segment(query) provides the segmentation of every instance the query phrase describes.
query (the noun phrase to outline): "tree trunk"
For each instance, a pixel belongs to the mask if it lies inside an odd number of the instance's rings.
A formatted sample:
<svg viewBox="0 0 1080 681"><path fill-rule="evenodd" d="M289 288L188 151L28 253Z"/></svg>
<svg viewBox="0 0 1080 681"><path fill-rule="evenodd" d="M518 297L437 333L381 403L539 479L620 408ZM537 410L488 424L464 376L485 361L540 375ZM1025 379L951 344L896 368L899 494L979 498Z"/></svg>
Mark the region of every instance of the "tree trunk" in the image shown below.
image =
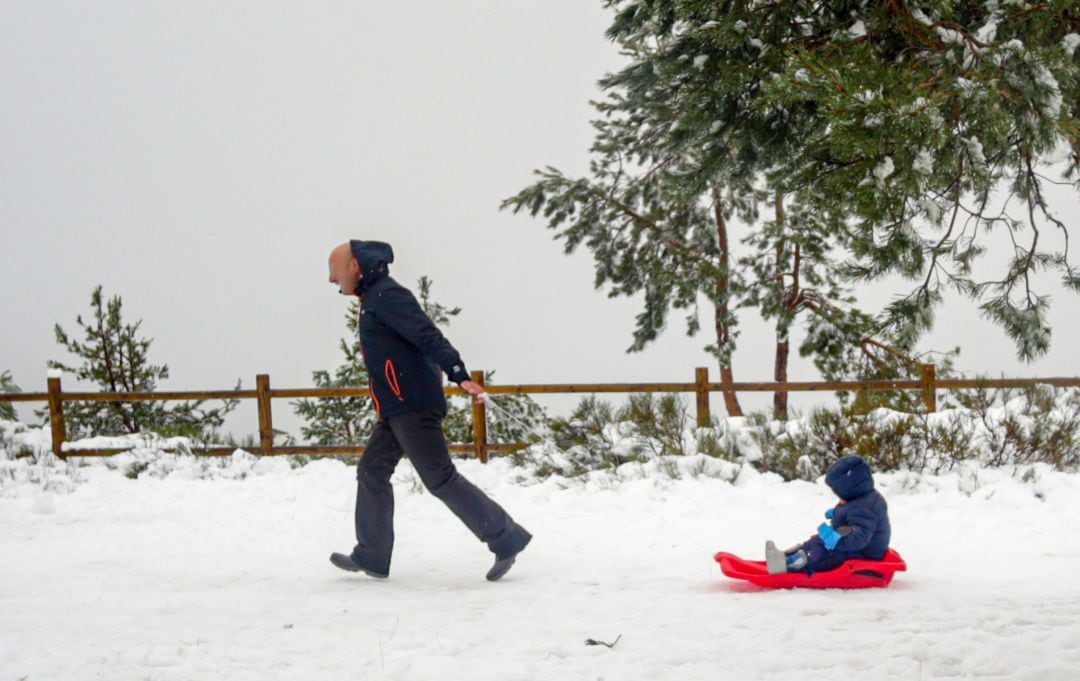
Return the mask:
<svg viewBox="0 0 1080 681"><path fill-rule="evenodd" d="M101 349L105 372L104 381L106 381L108 390L112 392L118 392L118 373L122 372L122 365L119 370L114 370L112 352L109 342L111 330L106 328L105 313L102 309L102 302L100 296L101 287L99 286L96 292L97 296L94 301L96 305L95 313L98 331L101 341ZM139 432L137 424L133 423L129 410L125 408L125 404L120 402L109 402L106 411L112 410L122 423L127 432L131 434Z"/></svg>
<svg viewBox="0 0 1080 681"><path fill-rule="evenodd" d="M777 321L777 336L775 352L774 379L776 383L786 383L788 379L788 363L790 346L789 339L790 324L787 314L781 313ZM776 263L776 271L779 278L780 294L785 294L784 308L785 312L790 311L798 294L798 255L794 264L792 288L787 292L783 287L783 274L784 269L783 254L784 241L781 237L775 245ZM788 416L788 392L776 391L773 398L774 419L787 421ZM776 222L782 233L784 222L783 196L778 194L776 198Z"/></svg>
<svg viewBox="0 0 1080 681"><path fill-rule="evenodd" d="M731 338L729 320L730 308L728 299L730 287L729 272L730 255L726 222L723 216L721 195L718 186L713 186L712 191L720 257L720 271L716 284L716 295L718 302L715 308L715 329L717 349L722 353L730 348ZM744 416L735 391L727 390L722 392L727 415L734 417ZM722 383L734 383L730 351L726 360L719 359L719 371Z"/></svg>
<svg viewBox="0 0 1080 681"><path fill-rule="evenodd" d="M787 370L789 351L789 341L786 337L777 341L775 355L774 380L778 383L786 383L788 378ZM773 403L774 418L778 420L788 420L788 392L778 391L774 393Z"/></svg>

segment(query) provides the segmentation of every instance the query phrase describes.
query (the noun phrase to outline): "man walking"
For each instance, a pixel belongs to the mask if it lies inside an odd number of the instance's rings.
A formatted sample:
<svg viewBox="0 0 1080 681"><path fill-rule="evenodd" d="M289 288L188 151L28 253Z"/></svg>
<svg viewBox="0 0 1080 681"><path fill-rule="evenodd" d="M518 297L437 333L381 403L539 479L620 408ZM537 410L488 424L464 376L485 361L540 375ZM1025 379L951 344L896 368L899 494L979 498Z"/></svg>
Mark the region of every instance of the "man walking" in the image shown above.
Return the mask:
<svg viewBox="0 0 1080 681"><path fill-rule="evenodd" d="M394 538L393 522L394 500L390 479L402 454L408 457L426 488L441 501L495 554L495 562L485 577L492 582L503 577L532 537L506 511L458 473L450 458L441 423L447 411L440 370L481 404L487 397L480 385L472 382L460 356L419 305L412 293L389 276L388 266L395 259L389 243L353 240L334 249L329 257L330 282L337 285L341 293L360 297L359 329L362 352L378 419L357 467L358 484L355 515L356 545L350 554L333 553L329 559L337 567L379 578L388 578Z"/></svg>

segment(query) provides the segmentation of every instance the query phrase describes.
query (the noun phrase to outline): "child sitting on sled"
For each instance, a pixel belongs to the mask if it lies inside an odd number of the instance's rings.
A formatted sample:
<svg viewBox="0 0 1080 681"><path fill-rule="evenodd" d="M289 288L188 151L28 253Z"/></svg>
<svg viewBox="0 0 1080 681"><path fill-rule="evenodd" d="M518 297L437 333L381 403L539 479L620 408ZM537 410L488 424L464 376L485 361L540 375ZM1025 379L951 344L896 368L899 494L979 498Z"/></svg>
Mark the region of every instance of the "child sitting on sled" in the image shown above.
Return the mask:
<svg viewBox="0 0 1080 681"><path fill-rule="evenodd" d="M766 543L766 560L769 573L804 572L811 574L835 569L847 560L856 558L876 560L883 559L889 547L891 531L886 500L875 489L870 467L864 459L851 454L838 459L826 472L826 483L841 500L835 507L825 512L825 516L830 522L821 524L816 535L804 543L784 551L779 550L771 540Z"/></svg>

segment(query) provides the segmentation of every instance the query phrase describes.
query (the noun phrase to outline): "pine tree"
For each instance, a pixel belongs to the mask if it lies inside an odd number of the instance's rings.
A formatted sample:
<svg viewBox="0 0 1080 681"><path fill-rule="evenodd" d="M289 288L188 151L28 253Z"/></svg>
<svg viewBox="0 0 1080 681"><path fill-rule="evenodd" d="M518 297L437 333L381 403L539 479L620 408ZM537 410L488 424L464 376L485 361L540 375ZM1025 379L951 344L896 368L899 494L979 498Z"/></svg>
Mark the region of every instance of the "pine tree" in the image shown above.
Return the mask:
<svg viewBox="0 0 1080 681"><path fill-rule="evenodd" d="M798 130L792 122L759 115L736 130L727 130L748 113L745 93L753 79L746 69L711 69L709 91L688 90L685 84L701 81L709 59L672 50L672 40L657 24L632 25L619 17L609 32L631 59L630 66L599 81L608 98L594 104L601 117L593 123L596 130L588 178L571 178L551 167L537 173L541 179L503 203L503 208L543 215L570 252L584 243L594 254L597 288L609 283L611 296L643 294L645 310L638 316L631 352L641 350L663 330L669 309L690 310L686 320L688 335L700 331L699 300L708 301L712 314L713 342L705 348L718 359L721 382L733 382L732 354L737 343L737 309L752 306L777 325L775 380L787 381L790 323L807 309L829 314L851 300L834 272L829 244L818 235L829 227L778 192L770 192L763 176L765 169L789 153L798 142ZM751 253L738 257L729 226L733 218L752 225L758 225L760 205L772 199L774 219L766 222L745 241ZM723 392L728 415L743 414L734 391ZM773 402L778 418L786 417L787 395L778 391Z"/></svg>
<svg viewBox="0 0 1080 681"><path fill-rule="evenodd" d="M915 283L885 310L881 326L907 350L933 323L935 310L950 288L969 297L1015 341L1020 358L1031 359L1046 351L1051 333L1044 320L1049 301L1033 289L1032 277L1040 271L1058 272L1068 288L1080 288L1076 269L1069 264L1067 225L1053 215L1044 195L1044 184L1059 181L1080 190L1080 15L1074 0L1044 2L947 0L871 2L848 0L819 3L702 2L610 2L618 11L613 34L653 33L664 46L661 61L694 60L702 66L679 83L677 97L689 101L687 118L700 122L713 111L717 80L727 79L730 110L739 114L723 120L716 133L733 132L767 150L775 142L754 133L762 121L772 121L778 139L791 138L786 154L770 154L764 173L770 190L786 193L835 230L828 238L848 260L840 272L855 286L897 275ZM975 279L972 267L988 248L988 231L1005 230L1013 243L1012 260L999 278ZM1045 175L1055 162L1065 163L1061 181ZM1055 250L1047 230L1056 230L1063 246ZM1000 207L1020 203L1019 216ZM718 164L730 152L712 154Z"/></svg>
<svg viewBox="0 0 1080 681"><path fill-rule="evenodd" d="M80 314L75 320L82 331L83 341L70 337L58 323L54 328L56 341L82 362L74 366L55 360L48 360L48 367L62 370L80 380L95 384L102 392L153 392L159 381L169 377L168 365L151 365L148 355L152 340L137 335L142 322L125 323L122 316L122 299L117 295L105 301L99 285L91 294L91 318L85 322ZM166 436L185 436L204 442L217 442L220 438L218 430L224 423L225 416L238 405L239 400L225 400L220 408L204 409L204 400L182 402L168 407L161 401L117 402L65 402L64 415L69 438L151 432ZM48 422L48 409L36 412L43 422Z"/></svg>
<svg viewBox="0 0 1080 681"><path fill-rule="evenodd" d="M301 427L301 435L306 442L322 445L359 445L366 441L375 424L376 416L372 400L369 395L355 397L302 399L292 402L294 412L306 422ZM353 387L364 389L368 388L368 377L364 368L358 333L359 299L351 303L345 317L346 326L350 340L340 339L339 344L345 361L332 372L325 370L312 371L312 379L316 388L330 388Z"/></svg>
<svg viewBox="0 0 1080 681"><path fill-rule="evenodd" d="M915 284L887 307L882 322L906 349L933 324L935 310L950 289L970 298L1015 341L1019 358L1031 361L1049 348L1048 299L1036 292L1031 278L1041 271L1059 272L1068 288L1080 289L1076 271L1068 262L1068 227L1054 216L1043 193L1050 165L1069 158L1062 179L1080 191L1080 30L1080 15L1074 0L1037 3L938 0L933 2L831 3L801 18L800 35L773 43L786 57L786 72L765 86L775 107L811 107L821 122L805 135L801 155L776 174L776 184L796 192L810 208L845 224L840 240L850 257L844 274L857 285L897 275ZM1011 261L999 278L976 279L973 265L989 246L988 231L1004 229L1014 243ZM1065 246L1055 250L1048 231L1056 230ZM1017 215L1000 207L1014 202L1022 206Z"/></svg>
<svg viewBox="0 0 1080 681"><path fill-rule="evenodd" d="M421 276L418 282L418 300L423 310L436 326L444 329L457 316L462 312L460 307L449 308L436 301L432 298L431 289L434 282L426 276Z"/></svg>
<svg viewBox="0 0 1080 681"><path fill-rule="evenodd" d="M1064 178L1080 189L1078 17L1074 2L844 1L812 2L609 0L616 16L607 34L623 48L630 65L599 81L608 97L595 105L600 114L589 177L574 179L548 167L539 180L503 205L545 216L570 251L584 242L597 260L597 286L610 283L612 296L644 292L645 304L631 350L639 349L662 328L668 308L694 309L700 295L714 304L718 343L712 348L728 372L734 338L735 308L750 307L777 323L776 379L785 381L789 330L796 315L806 311L807 338L800 348L828 378L840 378L862 368L881 375L911 371L920 338L932 327L935 310L949 288L969 296L1016 341L1020 357L1031 359L1048 348L1047 300L1032 289L1031 276L1042 270L1058 271L1068 286L1080 290L1080 276L1067 259L1067 231L1045 203L1043 166L1058 158L1070 159ZM1007 229L1015 245L1015 258L999 280L977 281L972 264L987 248L985 232L992 228ZM896 275L915 284L879 315L855 308L853 288ZM743 256L735 259L721 220L734 213L751 227ZM991 195L998 188L1027 208L1021 218L993 210ZM1043 232L1047 225L1060 231L1066 248L1052 251ZM771 204L774 220L759 221L758 204ZM697 314L690 315L688 331L697 331Z"/></svg>
<svg viewBox="0 0 1080 681"><path fill-rule="evenodd" d="M0 393L17 393L22 390L15 384L11 375L10 371L6 370L0 373ZM0 419L15 421L17 420L17 415L13 403L7 402L0 402Z"/></svg>

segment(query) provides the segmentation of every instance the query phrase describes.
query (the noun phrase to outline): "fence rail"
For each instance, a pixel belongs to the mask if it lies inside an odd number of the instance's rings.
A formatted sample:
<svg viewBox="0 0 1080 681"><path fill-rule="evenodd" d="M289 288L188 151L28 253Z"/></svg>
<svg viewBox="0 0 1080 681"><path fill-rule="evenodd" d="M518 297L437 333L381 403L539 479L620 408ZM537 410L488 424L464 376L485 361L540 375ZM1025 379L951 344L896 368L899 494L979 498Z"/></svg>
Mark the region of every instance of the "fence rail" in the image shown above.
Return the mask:
<svg viewBox="0 0 1080 681"><path fill-rule="evenodd" d="M709 382L708 368L696 368L693 382L651 383L531 384L485 386L489 394L658 393L694 393L697 426L707 426L710 422L710 395L714 392L881 392L899 390L919 390L927 412L937 411L937 390L987 388L1022 388L1044 383L1057 387L1080 387L1080 377L1015 378L1009 379L937 379L934 365L924 363L918 380L790 382L739 382L725 383ZM130 392L67 392L62 390L61 378L49 377L47 392L27 393L0 393L0 402L47 402L49 406L53 451L58 457L105 456L125 451L121 449L63 449L66 438L63 404L71 401L106 402L176 401L216 399L256 399L259 428L259 456L303 454L336 456L359 455L365 451L363 446L300 445L280 446L273 444L272 400L287 398L339 398L365 396L369 394L366 388L327 388L273 389L268 374L258 374L254 390ZM489 453L515 451L526 447L526 443L492 443L487 441L487 405L473 403L472 408L473 443L449 445L454 453L473 453L481 462L487 462ZM217 446L197 449L199 455L229 455L236 448ZM484 385L484 371L472 371L472 381ZM448 387L443 390L448 395L465 395L458 387Z"/></svg>

